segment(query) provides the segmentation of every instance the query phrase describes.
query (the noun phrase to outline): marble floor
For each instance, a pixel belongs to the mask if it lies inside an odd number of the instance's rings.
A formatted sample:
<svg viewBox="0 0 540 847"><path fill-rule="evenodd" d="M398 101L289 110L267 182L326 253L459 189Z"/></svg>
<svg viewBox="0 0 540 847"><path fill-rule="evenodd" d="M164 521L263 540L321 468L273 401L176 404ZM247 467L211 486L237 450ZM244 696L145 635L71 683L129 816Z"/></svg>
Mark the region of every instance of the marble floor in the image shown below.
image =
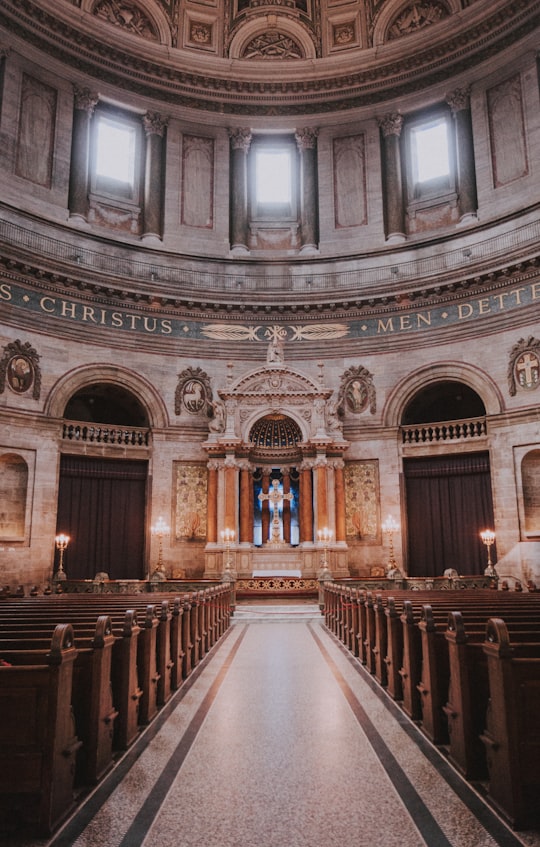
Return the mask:
<svg viewBox="0 0 540 847"><path fill-rule="evenodd" d="M337 641L325 629L317 606L304 603L297 605L239 605L231 628L106 778L81 804L77 812L50 841L26 842L23 847L217 847L483 847L540 847L540 832L513 833L457 773Z"/></svg>

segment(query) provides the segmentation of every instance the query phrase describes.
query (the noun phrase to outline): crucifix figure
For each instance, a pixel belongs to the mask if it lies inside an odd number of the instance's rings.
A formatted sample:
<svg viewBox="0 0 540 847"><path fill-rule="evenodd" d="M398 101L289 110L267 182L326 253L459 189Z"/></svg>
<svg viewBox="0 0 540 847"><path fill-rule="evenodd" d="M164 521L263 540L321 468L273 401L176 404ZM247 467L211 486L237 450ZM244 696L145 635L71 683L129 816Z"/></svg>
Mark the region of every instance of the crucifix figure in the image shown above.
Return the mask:
<svg viewBox="0 0 540 847"><path fill-rule="evenodd" d="M281 527L279 515L279 506L286 500L291 501L294 495L290 493L285 493L281 494L279 490L279 480L275 479L272 482L272 489L267 493L262 492L257 496L261 502L268 500L273 509L273 513L270 538L268 544L282 544L281 533Z"/></svg>

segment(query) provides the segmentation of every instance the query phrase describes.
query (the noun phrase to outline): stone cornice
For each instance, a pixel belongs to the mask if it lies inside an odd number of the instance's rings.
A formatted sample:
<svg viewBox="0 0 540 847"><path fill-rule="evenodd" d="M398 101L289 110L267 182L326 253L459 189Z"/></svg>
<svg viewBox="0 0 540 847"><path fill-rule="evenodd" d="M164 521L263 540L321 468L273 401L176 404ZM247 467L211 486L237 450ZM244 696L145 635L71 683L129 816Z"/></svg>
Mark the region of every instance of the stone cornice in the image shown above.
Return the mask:
<svg viewBox="0 0 540 847"><path fill-rule="evenodd" d="M345 300L334 295L331 301L322 295L314 303L269 305L262 304L258 301L237 303L226 301L216 293L214 299L203 303L192 298L163 296L156 292L143 294L96 281L89 283L61 273L45 272L28 260L15 260L0 249L0 285L20 285L42 297L54 297L113 310L147 313L149 308L163 316L213 324L217 320L230 324L256 322L262 325L269 321L295 324L332 321L328 327L336 327L336 321L364 320L420 310L467 302L473 298L506 297L505 290L515 290L521 285L534 285L540 289L540 255L490 271L431 285L422 284L405 292L397 291ZM0 289L0 306L3 300Z"/></svg>
<svg viewBox="0 0 540 847"><path fill-rule="evenodd" d="M254 63L236 63L233 68L228 60L212 60L206 71L199 56L200 71L191 71L184 53L141 41L142 51L128 49L118 45L118 32L111 33L110 44L98 38L92 30L83 31L72 16L61 17L62 7L54 14L35 0L4 0L0 12L0 24L15 35L78 72L148 97L190 108L240 115L273 115L327 113L368 105L376 105L426 87L426 81L432 84L446 80L475 66L529 35L540 23L540 0L503 3L481 20L474 14L474 4L469 17L465 10L459 17L452 17L446 35L435 43L412 40L410 54L397 56L394 49L360 51L361 60L354 63L363 69L347 72L330 58L318 60L316 76L311 62L307 64L302 75L303 62L295 63L289 79L284 77L281 63L279 80L272 78L273 65L269 65L265 80L255 74ZM194 67L194 57L190 56L190 68ZM404 37L402 48L408 46Z"/></svg>

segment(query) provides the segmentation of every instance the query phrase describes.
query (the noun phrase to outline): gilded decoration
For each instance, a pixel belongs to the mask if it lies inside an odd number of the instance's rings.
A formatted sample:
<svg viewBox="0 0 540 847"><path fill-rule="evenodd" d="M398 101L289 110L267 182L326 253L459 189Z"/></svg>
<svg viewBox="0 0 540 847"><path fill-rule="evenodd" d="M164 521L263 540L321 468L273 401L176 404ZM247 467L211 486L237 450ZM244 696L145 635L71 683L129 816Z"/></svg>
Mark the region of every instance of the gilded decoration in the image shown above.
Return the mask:
<svg viewBox="0 0 540 847"><path fill-rule="evenodd" d="M38 364L40 358L38 354L30 344L16 340L5 347L2 359L0 361L0 394L4 392L6 383L15 394L24 394L32 389L32 398L36 400L40 399L41 381L41 371Z"/></svg>
<svg viewBox="0 0 540 847"><path fill-rule="evenodd" d="M345 488L346 534L348 540L356 540L371 543L377 543L379 536L379 514L378 510L379 496L379 473L377 460L367 460L346 462L344 470Z"/></svg>
<svg viewBox="0 0 540 847"><path fill-rule="evenodd" d="M273 593L277 591L288 592L304 592L314 593L318 591L319 587L318 580L309 578L289 577L262 577L260 578L238 579L236 585L237 592L266 592Z"/></svg>
<svg viewBox="0 0 540 847"><path fill-rule="evenodd" d="M508 371L509 394L513 397L517 392L517 388L528 390L536 389L540 383L540 340L531 336L527 339L520 339L511 350Z"/></svg>
<svg viewBox="0 0 540 847"><path fill-rule="evenodd" d="M316 324L304 325L293 325L286 327L275 325L270 327L256 326L229 325L225 323L206 324L201 329L201 334L206 337L215 340L242 341L274 341L282 343L286 341L318 341L341 338L349 335L350 329L347 324L337 323L327 323L321 322Z"/></svg>
<svg viewBox="0 0 540 847"><path fill-rule="evenodd" d="M174 532L176 540L205 540L207 529L207 464L201 463L177 462L175 466L176 476L176 499Z"/></svg>
<svg viewBox="0 0 540 847"><path fill-rule="evenodd" d="M184 411L192 415L208 415L212 408L212 392L210 384L210 380L207 373L200 368L193 368L189 367L179 374L177 386L175 394L175 414L179 415Z"/></svg>

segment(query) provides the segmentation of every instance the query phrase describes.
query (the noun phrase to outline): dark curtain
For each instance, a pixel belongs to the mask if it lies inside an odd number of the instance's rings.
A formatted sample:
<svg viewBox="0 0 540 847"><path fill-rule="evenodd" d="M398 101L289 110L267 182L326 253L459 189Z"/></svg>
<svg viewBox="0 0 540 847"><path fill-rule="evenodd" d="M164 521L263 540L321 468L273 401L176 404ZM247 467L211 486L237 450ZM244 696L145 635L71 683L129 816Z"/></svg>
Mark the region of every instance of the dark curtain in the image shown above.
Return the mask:
<svg viewBox="0 0 540 847"><path fill-rule="evenodd" d="M71 539L64 558L64 568L69 579L93 579L97 572L107 572L111 579L144 579L145 512L147 461L120 461L68 456L61 456L57 532L67 533Z"/></svg>
<svg viewBox="0 0 540 847"><path fill-rule="evenodd" d="M409 574L413 576L442 576L445 569L454 568L460 574L483 574L487 563L487 550L480 537L481 530L493 528L493 509L489 460L489 453L404 460L408 529L408 552ZM494 562L494 551L492 547L492 559Z"/></svg>

